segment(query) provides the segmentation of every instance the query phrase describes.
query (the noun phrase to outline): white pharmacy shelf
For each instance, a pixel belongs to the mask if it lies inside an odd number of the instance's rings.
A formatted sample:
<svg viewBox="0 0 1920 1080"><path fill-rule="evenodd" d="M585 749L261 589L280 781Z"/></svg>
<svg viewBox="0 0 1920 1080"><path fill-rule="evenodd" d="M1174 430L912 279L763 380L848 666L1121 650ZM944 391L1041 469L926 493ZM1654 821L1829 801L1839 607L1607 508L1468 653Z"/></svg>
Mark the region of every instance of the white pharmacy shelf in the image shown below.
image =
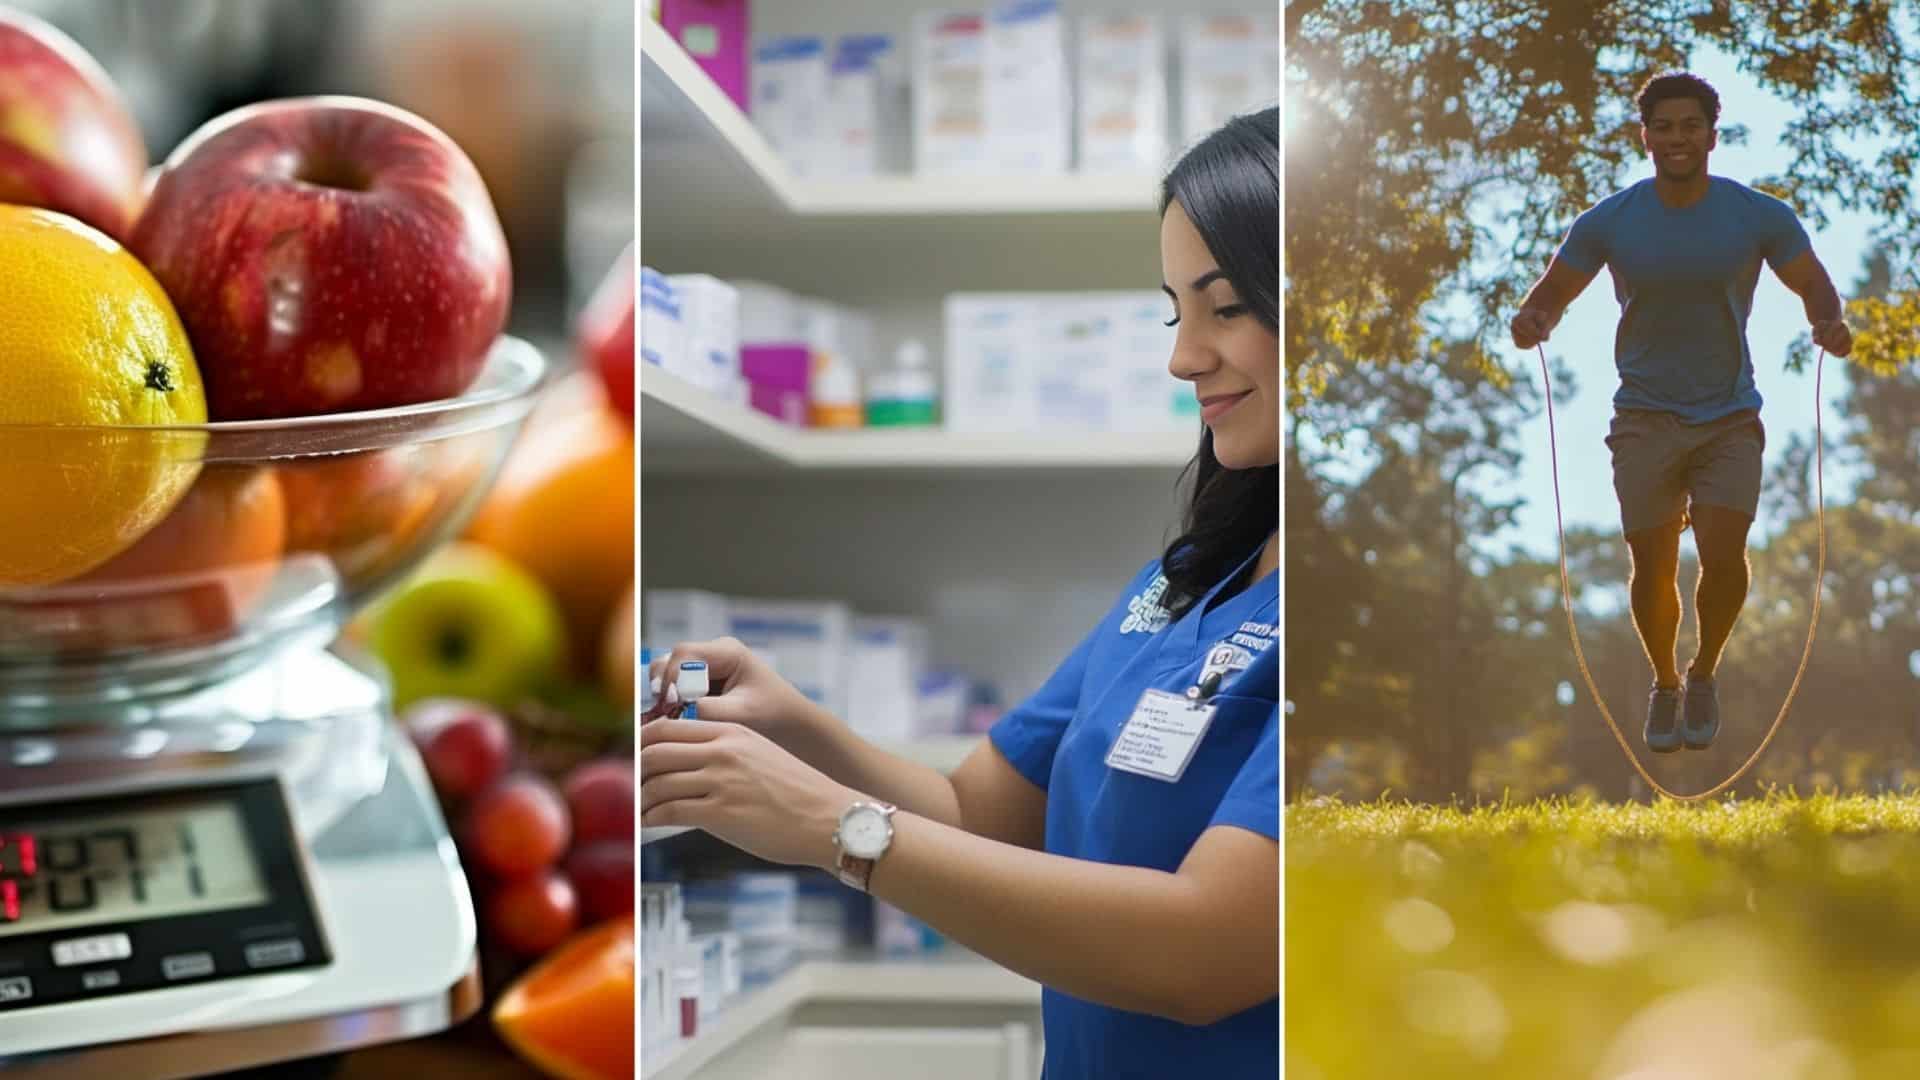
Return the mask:
<svg viewBox="0 0 1920 1080"><path fill-rule="evenodd" d="M648 217L711 225L715 213L761 217L840 218L1123 214L1148 218L1156 213L1157 176L910 177L856 178L806 181L797 177L736 103L722 91L668 32L649 18L641 22L642 84L642 184L650 205L672 209Z"/></svg>
<svg viewBox="0 0 1920 1080"><path fill-rule="evenodd" d="M1198 428L1192 433L1069 433L1054 435L960 433L938 428L835 431L796 428L719 397L657 367L643 364L640 374L640 432L642 469L649 472L695 473L795 468L828 471L910 471L1036 469L1179 469L1193 456L1198 443Z"/></svg>
<svg viewBox="0 0 1920 1080"><path fill-rule="evenodd" d="M963 1007L1040 1008L1040 984L951 945L940 952L924 958L892 959L870 956L829 961L805 961L763 987L747 990L705 1023L692 1039L678 1040L651 1054L643 1048L640 1075L647 1080L689 1080L727 1051L773 1027L784 1025L804 1007L828 1001L838 1005L866 1005L879 1011L917 1003Z"/></svg>
<svg viewBox="0 0 1920 1080"><path fill-rule="evenodd" d="M981 735L961 734L924 737L903 743L881 742L881 748L898 756L904 757L944 773L952 773L985 737ZM683 826L666 826L662 827L642 827L641 832L641 843L646 844L670 838L692 830Z"/></svg>
<svg viewBox="0 0 1920 1080"><path fill-rule="evenodd" d="M670 838L694 830L688 826L660 826L656 827L641 827L641 845Z"/></svg>

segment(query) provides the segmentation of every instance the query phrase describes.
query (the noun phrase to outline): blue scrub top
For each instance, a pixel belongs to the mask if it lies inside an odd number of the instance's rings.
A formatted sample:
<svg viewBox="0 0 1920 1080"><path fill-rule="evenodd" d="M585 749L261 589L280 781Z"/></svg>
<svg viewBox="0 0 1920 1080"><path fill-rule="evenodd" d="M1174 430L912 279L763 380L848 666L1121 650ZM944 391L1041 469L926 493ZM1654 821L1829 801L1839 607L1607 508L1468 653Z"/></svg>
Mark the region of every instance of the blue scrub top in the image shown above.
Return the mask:
<svg viewBox="0 0 1920 1080"><path fill-rule="evenodd" d="M1207 827L1237 826L1277 840L1280 816L1277 615L1277 571L1216 605L1221 588L1245 574L1255 553L1176 622L1159 602L1168 586L1156 559L1141 571L1095 630L1076 648L1036 693L1000 719L989 735L995 747L1023 776L1047 792L1046 851L1099 862L1175 871ZM1042 994L1047 1080L1178 1076L1271 1078L1279 1072L1278 997L1204 1028L1088 1002L1048 988ZM1145 691L1153 687L1179 696L1215 671L1223 675L1215 713L1178 783L1111 768L1104 761Z"/></svg>

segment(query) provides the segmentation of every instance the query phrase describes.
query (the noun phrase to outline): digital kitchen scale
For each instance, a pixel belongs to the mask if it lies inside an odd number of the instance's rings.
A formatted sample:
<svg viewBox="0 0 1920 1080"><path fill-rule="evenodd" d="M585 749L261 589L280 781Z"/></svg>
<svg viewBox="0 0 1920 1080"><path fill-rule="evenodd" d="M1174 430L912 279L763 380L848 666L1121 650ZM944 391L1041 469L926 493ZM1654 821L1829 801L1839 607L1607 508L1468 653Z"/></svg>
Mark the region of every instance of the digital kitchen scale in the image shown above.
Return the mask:
<svg viewBox="0 0 1920 1080"><path fill-rule="evenodd" d="M423 406L291 421L134 430L171 441L198 482L221 491L271 470L287 498L288 548L268 562L141 574L126 580L0 592L0 1073L8 1077L166 1080L283 1063L441 1031L481 1006L475 911L457 855L417 752L394 720L383 677L349 649L328 649L349 614L465 525L540 391L544 361L525 343L503 338L475 387L459 399ZM51 437L0 427L0 461L9 438Z"/></svg>

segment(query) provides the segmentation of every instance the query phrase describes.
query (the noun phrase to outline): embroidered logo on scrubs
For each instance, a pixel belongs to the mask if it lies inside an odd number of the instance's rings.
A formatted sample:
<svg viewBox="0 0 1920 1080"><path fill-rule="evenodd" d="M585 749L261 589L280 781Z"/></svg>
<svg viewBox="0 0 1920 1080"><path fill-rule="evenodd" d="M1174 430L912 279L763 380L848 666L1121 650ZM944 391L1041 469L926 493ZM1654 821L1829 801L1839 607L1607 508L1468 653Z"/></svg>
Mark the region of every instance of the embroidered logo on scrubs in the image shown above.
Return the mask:
<svg viewBox="0 0 1920 1080"><path fill-rule="evenodd" d="M1160 599L1165 593L1169 583L1164 574L1156 574L1154 579L1145 590L1131 598L1127 605L1128 614L1119 627L1118 632L1122 634L1137 632L1152 634L1162 630L1170 621L1170 612L1160 604Z"/></svg>
<svg viewBox="0 0 1920 1080"><path fill-rule="evenodd" d="M1210 650L1198 679L1201 683L1216 673L1221 674L1223 684L1252 664L1256 654L1270 648L1276 640L1276 627L1270 623L1247 621L1236 632L1223 639Z"/></svg>
<svg viewBox="0 0 1920 1080"><path fill-rule="evenodd" d="M1277 638L1277 628L1275 624L1255 621L1242 622L1239 629L1222 643L1237 644L1254 652L1260 652L1272 646Z"/></svg>
<svg viewBox="0 0 1920 1080"><path fill-rule="evenodd" d="M1254 655L1236 644L1220 643L1209 651L1198 681L1202 683L1216 673L1220 674L1222 683L1229 681L1231 677L1251 665Z"/></svg>

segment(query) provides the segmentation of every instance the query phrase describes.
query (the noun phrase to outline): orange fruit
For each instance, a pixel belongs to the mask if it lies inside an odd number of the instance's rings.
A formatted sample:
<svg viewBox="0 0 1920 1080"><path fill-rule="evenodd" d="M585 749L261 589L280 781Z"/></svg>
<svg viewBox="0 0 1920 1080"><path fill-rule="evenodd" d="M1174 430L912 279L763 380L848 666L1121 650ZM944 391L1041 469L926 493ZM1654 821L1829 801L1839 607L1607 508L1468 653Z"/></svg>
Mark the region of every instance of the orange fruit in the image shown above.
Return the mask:
<svg viewBox="0 0 1920 1080"><path fill-rule="evenodd" d="M434 519L442 481L428 465L434 444L299 459L281 464L279 472L286 495L287 550L327 556L352 587L359 589L418 550L418 534Z"/></svg>
<svg viewBox="0 0 1920 1080"><path fill-rule="evenodd" d="M607 622L634 573L635 501L635 453L633 435L590 376L576 375L558 387L533 420L470 527L468 537L509 557L548 587L565 616L578 672L591 675L599 665L599 648Z"/></svg>
<svg viewBox="0 0 1920 1080"><path fill-rule="evenodd" d="M278 568L285 541L284 497L273 469L264 466L210 465L167 517L126 551L72 582L70 592L103 585L98 601L81 613L82 637L93 647L149 646L220 638L238 624L263 597Z"/></svg>
<svg viewBox="0 0 1920 1080"><path fill-rule="evenodd" d="M519 978L496 1004L491 1017L501 1036L524 1058L549 1075L564 1080L628 1080L635 1075L635 945L633 917L629 915L604 922L576 934Z"/></svg>
<svg viewBox="0 0 1920 1080"><path fill-rule="evenodd" d="M5 462L5 482L0 484L0 589L57 583L93 569L126 550L167 515L197 477L204 433L126 431L129 425L187 425L204 423L207 414L203 385L182 324L157 282L125 249L104 234L60 213L0 204L0 358L4 358L7 386L0 398L0 462Z"/></svg>
<svg viewBox="0 0 1920 1080"><path fill-rule="evenodd" d="M617 705L631 709L636 700L637 627L634 583L629 582L604 630L600 663L600 680L610 699Z"/></svg>

